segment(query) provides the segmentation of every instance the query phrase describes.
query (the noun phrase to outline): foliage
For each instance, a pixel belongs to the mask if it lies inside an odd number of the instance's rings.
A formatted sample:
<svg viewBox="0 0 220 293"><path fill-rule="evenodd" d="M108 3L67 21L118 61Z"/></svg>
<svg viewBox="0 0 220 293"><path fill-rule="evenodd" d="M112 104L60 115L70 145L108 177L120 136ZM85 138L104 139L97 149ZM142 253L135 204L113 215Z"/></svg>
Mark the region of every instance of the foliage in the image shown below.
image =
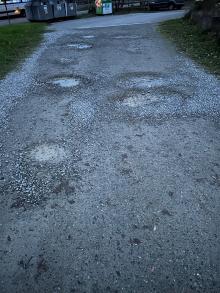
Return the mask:
<svg viewBox="0 0 220 293"><path fill-rule="evenodd" d="M200 11L200 9L205 11L209 11L215 9L215 8L220 2L220 0L196 0L194 5L195 9L199 9Z"/></svg>
<svg viewBox="0 0 220 293"><path fill-rule="evenodd" d="M160 31L166 35L170 39L176 43L177 47L183 51L193 59L197 62L209 69L212 72L220 75L220 48L218 44L217 39L212 34L203 32L197 25L193 24L187 19L181 19L179 20L173 20L165 22L160 25Z"/></svg>

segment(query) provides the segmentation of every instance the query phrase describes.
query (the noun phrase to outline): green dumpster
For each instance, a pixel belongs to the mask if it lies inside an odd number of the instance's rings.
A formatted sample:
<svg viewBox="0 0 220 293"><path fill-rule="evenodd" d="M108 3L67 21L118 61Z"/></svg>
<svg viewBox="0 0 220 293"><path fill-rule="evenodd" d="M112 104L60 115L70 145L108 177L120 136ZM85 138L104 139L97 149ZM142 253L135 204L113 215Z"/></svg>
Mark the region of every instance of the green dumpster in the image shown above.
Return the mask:
<svg viewBox="0 0 220 293"><path fill-rule="evenodd" d="M95 1L96 9L96 14L99 15L103 15L112 14L112 0L97 0Z"/></svg>

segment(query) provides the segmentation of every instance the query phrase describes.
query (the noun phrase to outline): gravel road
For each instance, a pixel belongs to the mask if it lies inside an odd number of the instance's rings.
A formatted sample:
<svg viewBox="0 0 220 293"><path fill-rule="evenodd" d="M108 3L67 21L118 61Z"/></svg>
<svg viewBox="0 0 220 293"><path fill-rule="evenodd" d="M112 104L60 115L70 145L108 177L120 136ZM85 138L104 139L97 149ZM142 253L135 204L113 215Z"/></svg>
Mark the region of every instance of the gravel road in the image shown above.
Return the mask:
<svg viewBox="0 0 220 293"><path fill-rule="evenodd" d="M5 80L0 81L0 154L1 158L0 183L0 239L1 243L0 258L0 293L79 292L124 292L128 293L173 292L179 293L202 292L220 292L220 227L220 127L219 117L220 109L220 81L194 63L160 35L156 29L158 21L181 16L181 12L164 12L160 13L103 17L58 23L50 26L53 30L46 33L44 42L19 70L8 75Z"/></svg>

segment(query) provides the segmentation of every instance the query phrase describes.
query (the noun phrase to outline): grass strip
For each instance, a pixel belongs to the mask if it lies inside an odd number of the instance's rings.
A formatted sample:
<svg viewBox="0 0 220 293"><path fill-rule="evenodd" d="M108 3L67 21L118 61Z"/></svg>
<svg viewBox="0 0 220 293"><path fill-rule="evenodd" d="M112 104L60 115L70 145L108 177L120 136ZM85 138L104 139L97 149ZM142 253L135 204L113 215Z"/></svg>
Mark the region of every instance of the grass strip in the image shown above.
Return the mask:
<svg viewBox="0 0 220 293"><path fill-rule="evenodd" d="M24 24L15 24L3 26L0 27L0 79L5 77L8 72L16 68L19 63L27 56L28 56L39 43L42 39L44 31L47 25L43 23L36 24L38 23L26 23Z"/></svg>
<svg viewBox="0 0 220 293"><path fill-rule="evenodd" d="M190 20L186 19L179 19L177 20L172 20L164 22L159 25L159 31L162 33L175 43L180 50L184 52L194 60L205 67L211 72L215 74L220 75L220 45L217 40L217 39L213 33L203 32L197 25L193 24Z"/></svg>

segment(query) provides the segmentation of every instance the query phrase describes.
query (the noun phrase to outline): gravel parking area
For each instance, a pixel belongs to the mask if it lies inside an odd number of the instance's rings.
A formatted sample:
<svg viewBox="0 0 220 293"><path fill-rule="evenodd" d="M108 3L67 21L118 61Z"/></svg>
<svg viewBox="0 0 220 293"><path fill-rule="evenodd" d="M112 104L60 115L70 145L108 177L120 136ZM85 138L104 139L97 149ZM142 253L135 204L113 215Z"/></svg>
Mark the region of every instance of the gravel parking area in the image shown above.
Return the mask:
<svg viewBox="0 0 220 293"><path fill-rule="evenodd" d="M53 24L40 48L27 60L18 72L13 72L0 82L1 141L0 146L0 239L1 243L0 258L0 293L20 292L144 292L193 292L216 293L220 291L219 275L220 249L219 237L220 203L220 120L220 81L177 51L174 46L159 34L156 29L158 20L180 16L179 12L165 12L142 15L119 16L115 17L96 18Z"/></svg>

